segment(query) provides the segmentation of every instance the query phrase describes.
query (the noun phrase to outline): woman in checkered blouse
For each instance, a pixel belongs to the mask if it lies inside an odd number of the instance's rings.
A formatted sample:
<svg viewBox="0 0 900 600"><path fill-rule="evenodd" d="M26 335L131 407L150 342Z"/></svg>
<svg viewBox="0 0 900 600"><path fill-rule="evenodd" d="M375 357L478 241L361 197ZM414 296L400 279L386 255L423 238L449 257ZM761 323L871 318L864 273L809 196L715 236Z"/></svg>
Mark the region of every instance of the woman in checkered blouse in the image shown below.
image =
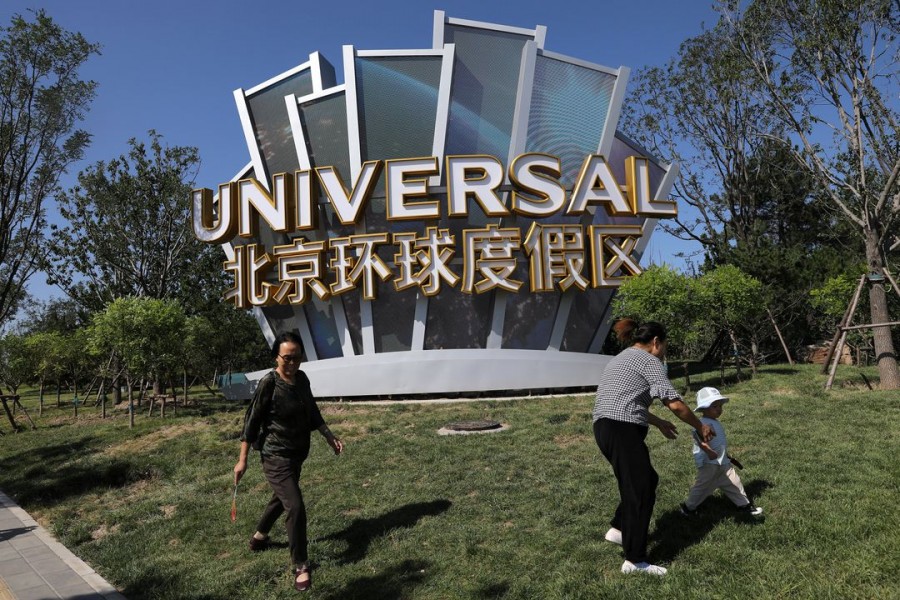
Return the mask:
<svg viewBox="0 0 900 600"><path fill-rule="evenodd" d="M625 561L622 566L622 573L641 572L664 576L666 569L649 563L646 550L649 525L655 501L658 476L651 463L645 440L650 425L656 426L666 438L675 439L678 432L674 424L650 413L648 408L656 397L680 419L695 429L703 440L708 441L714 434L709 426L702 423L683 401L668 378L662 361L665 357L667 345L666 329L657 322L648 322L641 325L630 319L622 319L615 324L614 331L621 342L631 345L608 363L599 383L593 413L593 428L596 441L602 453L611 465L618 483L620 501L605 539L623 546Z"/></svg>

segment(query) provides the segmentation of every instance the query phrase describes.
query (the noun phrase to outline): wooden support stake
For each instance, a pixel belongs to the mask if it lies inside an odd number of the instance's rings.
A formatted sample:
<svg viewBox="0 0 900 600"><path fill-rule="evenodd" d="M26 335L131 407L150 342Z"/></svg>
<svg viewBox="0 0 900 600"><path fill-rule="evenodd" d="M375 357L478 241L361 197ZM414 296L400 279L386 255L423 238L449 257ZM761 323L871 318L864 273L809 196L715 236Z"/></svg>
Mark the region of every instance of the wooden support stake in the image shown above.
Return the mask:
<svg viewBox="0 0 900 600"><path fill-rule="evenodd" d="M846 331L870 328L887 327L896 325L900 325L900 321L893 321L891 322L851 326L843 327L842 330Z"/></svg>
<svg viewBox="0 0 900 600"><path fill-rule="evenodd" d="M18 432L18 427L12 414L9 408L7 401L10 396L0 395L0 402L2 402L3 407L6 414L13 430L13 432Z"/></svg>
<svg viewBox="0 0 900 600"><path fill-rule="evenodd" d="M792 366L795 364L788 349L781 333L774 319L774 317L770 309L767 307L766 309L767 313L779 340L790 365Z"/></svg>
<svg viewBox="0 0 900 600"><path fill-rule="evenodd" d="M862 275L850 304L847 309L828 349L825 360L823 364L823 374L828 372L830 364L832 360L838 340L844 335L843 328L847 326L856 308L860 294L866 280L866 275ZM830 388L829 384L826 389Z"/></svg>
<svg viewBox="0 0 900 600"><path fill-rule="evenodd" d="M887 268L888 267L883 267L883 271L888 280L890 281L895 292L900 296L900 289Z"/></svg>
<svg viewBox="0 0 900 600"><path fill-rule="evenodd" d="M15 404L20 408L27 419L31 425L31 430L36 430L36 426L35 424L28 414L24 406L20 403L18 394L13 397L14 406Z"/></svg>
<svg viewBox="0 0 900 600"><path fill-rule="evenodd" d="M837 366L840 361L840 357L846 338L846 328L856 309L863 286L866 280L866 276L864 274L861 278L855 294L846 314L843 322L839 330L840 340L836 349L832 348L834 352L831 368L825 388L827 390L831 390L836 373Z"/></svg>

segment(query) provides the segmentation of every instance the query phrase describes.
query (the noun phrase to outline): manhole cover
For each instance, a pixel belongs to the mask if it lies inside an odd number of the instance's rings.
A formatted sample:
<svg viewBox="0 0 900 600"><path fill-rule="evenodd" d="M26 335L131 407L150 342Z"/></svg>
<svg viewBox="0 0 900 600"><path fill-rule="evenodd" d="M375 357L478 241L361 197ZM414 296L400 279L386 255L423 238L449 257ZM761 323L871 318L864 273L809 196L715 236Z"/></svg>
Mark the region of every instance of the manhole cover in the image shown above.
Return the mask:
<svg viewBox="0 0 900 600"><path fill-rule="evenodd" d="M450 423L438 430L438 435L460 435L487 434L504 431L510 427L497 421L485 420L471 420L469 421L462 421Z"/></svg>
<svg viewBox="0 0 900 600"><path fill-rule="evenodd" d="M468 432L479 431L483 431L501 428L501 423L496 421L488 420L472 420L468 421L460 421L448 424L446 428L453 431Z"/></svg>

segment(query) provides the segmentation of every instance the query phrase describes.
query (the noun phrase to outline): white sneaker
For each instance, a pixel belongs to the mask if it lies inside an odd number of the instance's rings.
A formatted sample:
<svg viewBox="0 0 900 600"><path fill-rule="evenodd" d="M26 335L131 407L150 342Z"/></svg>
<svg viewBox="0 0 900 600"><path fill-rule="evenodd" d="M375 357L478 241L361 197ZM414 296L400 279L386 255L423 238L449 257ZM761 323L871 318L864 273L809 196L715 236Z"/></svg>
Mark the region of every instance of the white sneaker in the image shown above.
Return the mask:
<svg viewBox="0 0 900 600"><path fill-rule="evenodd" d="M627 560L622 565L621 571L626 574L636 572L640 572L659 576L663 576L667 573L667 569L659 566L650 564L646 562L633 563Z"/></svg>
<svg viewBox="0 0 900 600"><path fill-rule="evenodd" d="M755 517L763 516L763 509L751 503L737 508L739 511L743 512Z"/></svg>
<svg viewBox="0 0 900 600"><path fill-rule="evenodd" d="M622 534L620 530L615 528L610 528L605 535L605 540L615 544L622 545L623 541L622 538Z"/></svg>

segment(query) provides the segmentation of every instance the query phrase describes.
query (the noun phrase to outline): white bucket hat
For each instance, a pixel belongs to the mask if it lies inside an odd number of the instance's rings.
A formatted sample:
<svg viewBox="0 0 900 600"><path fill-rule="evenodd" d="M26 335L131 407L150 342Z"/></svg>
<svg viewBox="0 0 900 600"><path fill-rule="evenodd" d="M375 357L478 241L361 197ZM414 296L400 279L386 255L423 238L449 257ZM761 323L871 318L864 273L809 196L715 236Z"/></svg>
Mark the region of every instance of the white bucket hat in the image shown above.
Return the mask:
<svg viewBox="0 0 900 600"><path fill-rule="evenodd" d="M696 399L697 406L695 410L698 411L709 407L716 401L728 402L728 398L720 393L718 389L711 387L704 387L697 392Z"/></svg>

